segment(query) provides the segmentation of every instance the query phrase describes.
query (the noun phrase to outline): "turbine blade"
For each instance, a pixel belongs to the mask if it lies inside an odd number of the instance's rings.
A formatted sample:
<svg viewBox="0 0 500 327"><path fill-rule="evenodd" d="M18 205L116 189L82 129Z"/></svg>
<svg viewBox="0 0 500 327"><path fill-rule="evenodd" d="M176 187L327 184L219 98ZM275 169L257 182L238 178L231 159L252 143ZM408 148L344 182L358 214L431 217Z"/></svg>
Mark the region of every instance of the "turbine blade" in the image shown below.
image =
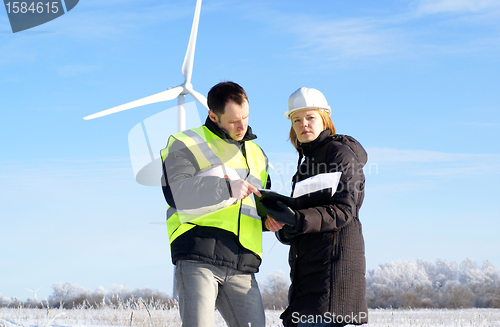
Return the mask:
<svg viewBox="0 0 500 327"><path fill-rule="evenodd" d="M186 53L182 67L182 73L185 79L185 84L190 84L193 66L194 56L197 36L198 26L201 8L201 4L202 0L197 0L194 17L191 32L187 49Z"/></svg>
<svg viewBox="0 0 500 327"><path fill-rule="evenodd" d="M208 110L210 110L207 103L207 99L200 93L192 89L189 89L187 90L190 95L201 104Z"/></svg>
<svg viewBox="0 0 500 327"><path fill-rule="evenodd" d="M185 88L182 86L178 86L171 89L134 101L118 106L87 116L82 119L88 120L104 116L122 111L141 106L154 103L171 100L178 96Z"/></svg>

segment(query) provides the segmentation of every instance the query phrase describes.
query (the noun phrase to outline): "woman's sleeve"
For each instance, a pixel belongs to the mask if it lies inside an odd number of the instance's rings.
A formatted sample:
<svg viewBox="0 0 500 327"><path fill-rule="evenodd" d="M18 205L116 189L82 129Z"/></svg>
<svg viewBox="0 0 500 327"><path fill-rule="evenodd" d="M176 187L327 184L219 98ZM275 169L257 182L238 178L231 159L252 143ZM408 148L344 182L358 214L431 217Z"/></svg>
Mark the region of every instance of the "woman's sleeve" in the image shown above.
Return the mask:
<svg viewBox="0 0 500 327"><path fill-rule="evenodd" d="M347 145L341 144L340 146L328 147L332 154L328 157L329 172L342 172L337 190L332 197L329 205L313 207L306 209L298 210L299 216L295 231L301 233L309 233L339 230L350 223L357 214L357 200L363 190L364 184L364 177L362 167L357 158Z"/></svg>

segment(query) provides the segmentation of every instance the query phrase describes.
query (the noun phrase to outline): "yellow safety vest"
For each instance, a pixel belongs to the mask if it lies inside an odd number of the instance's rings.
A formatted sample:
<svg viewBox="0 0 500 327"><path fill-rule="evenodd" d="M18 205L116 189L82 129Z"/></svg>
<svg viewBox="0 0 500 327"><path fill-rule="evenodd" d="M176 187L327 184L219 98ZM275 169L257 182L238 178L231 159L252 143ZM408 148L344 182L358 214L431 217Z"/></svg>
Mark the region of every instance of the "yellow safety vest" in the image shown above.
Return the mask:
<svg viewBox="0 0 500 327"><path fill-rule="evenodd" d="M201 127L181 132L171 136L166 148L161 151L162 162L164 162L174 141L180 141L194 156L201 170L220 164L226 165L236 170L241 178L258 188L265 188L268 177L268 159L258 145L251 141L244 141L246 159L238 146L225 141L205 127ZM242 246L253 252L262 258L262 223L261 218L257 213L254 196L250 195L243 200L239 200L234 204L222 209L202 215L191 215L181 211L173 210L174 213L167 216L167 226L170 244L178 237L196 226L216 227L231 232L237 236ZM168 211L172 212L172 208Z"/></svg>

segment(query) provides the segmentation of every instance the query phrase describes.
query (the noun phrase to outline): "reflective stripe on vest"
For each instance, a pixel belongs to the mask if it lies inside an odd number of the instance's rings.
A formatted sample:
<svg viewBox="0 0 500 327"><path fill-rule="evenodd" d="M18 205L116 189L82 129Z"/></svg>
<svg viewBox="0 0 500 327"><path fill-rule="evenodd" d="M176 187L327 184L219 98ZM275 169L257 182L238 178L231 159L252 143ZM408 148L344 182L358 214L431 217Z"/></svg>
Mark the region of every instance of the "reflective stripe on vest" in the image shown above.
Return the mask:
<svg viewBox="0 0 500 327"><path fill-rule="evenodd" d="M258 188L265 188L268 176L268 163L267 158L261 149L252 141L244 141L246 159L238 146L227 142L219 137L204 126L181 132L171 136L166 148L161 151L162 161L167 157L175 140L179 141L193 154L201 170L217 165L223 164L235 169L241 178ZM243 200L239 200L234 204L222 209L202 215L190 215L183 212L179 212L173 208L169 208L167 214L167 225L170 244L178 237L197 225L201 226L214 227L229 231L238 236L241 245L262 257L262 222L257 213L254 196L250 195Z"/></svg>

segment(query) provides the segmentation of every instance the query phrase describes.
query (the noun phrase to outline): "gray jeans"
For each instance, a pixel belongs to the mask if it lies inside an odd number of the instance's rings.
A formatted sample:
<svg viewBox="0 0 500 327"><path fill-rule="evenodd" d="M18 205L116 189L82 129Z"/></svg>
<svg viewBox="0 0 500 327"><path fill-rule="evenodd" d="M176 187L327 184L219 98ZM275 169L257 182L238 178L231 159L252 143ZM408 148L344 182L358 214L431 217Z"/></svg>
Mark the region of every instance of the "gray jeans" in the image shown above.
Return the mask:
<svg viewBox="0 0 500 327"><path fill-rule="evenodd" d="M182 325L188 327L214 326L214 315L215 307L219 311L229 327L265 327L265 318L262 300L257 281L253 273L244 273L231 268L204 263L200 261L180 260L176 264L175 274L176 280L176 288L179 298L179 307Z"/></svg>

